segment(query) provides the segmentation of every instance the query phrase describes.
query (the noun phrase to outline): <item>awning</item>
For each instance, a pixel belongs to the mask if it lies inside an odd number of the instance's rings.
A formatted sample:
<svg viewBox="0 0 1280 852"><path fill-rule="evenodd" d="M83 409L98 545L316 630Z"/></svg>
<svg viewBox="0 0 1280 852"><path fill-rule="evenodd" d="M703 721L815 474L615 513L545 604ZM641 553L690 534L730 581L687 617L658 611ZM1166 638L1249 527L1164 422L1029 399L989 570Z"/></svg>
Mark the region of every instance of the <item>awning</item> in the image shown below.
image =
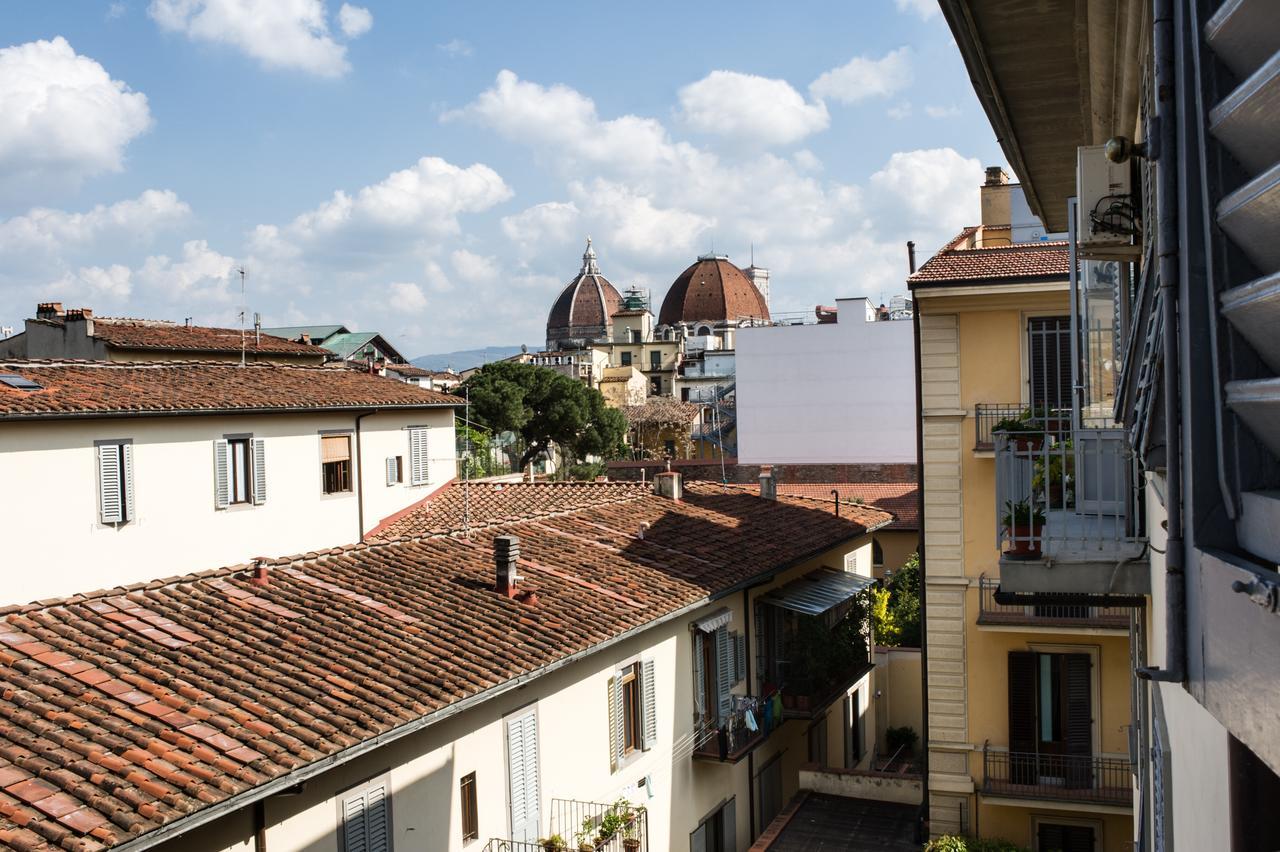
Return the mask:
<svg viewBox="0 0 1280 852"><path fill-rule="evenodd" d="M728 624L732 621L732 611L727 608L722 608L707 616L695 621L692 626L699 631L710 633L719 628Z"/></svg>
<svg viewBox="0 0 1280 852"><path fill-rule="evenodd" d="M860 575L828 568L820 568L771 592L761 598L761 602L777 606L807 615L820 615L848 600L874 584L874 579Z"/></svg>

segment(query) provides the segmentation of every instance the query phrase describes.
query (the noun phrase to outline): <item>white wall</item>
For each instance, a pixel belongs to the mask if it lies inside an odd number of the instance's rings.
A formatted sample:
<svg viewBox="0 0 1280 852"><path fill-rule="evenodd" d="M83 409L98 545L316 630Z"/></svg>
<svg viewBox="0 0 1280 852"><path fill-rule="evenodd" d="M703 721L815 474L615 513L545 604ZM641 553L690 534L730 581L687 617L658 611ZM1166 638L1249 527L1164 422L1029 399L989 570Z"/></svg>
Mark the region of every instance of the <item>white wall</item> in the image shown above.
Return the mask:
<svg viewBox="0 0 1280 852"><path fill-rule="evenodd" d="M354 414L296 414L292 415L195 416L0 424L0 517L8 534L4 546L7 579L0 587L0 604L21 603L245 562L257 556L282 556L350 543L360 539L357 493L322 494L320 431L354 429ZM365 531L454 478L456 470L452 409L373 414L360 422ZM227 434L248 434L265 440L267 502L216 509L214 495L213 443ZM95 440L132 439L135 518L121 525L100 524ZM408 439L405 426L429 426L429 484L408 486ZM385 458L392 455L405 456L406 484L386 486Z"/></svg>
<svg viewBox="0 0 1280 852"><path fill-rule="evenodd" d="M839 321L834 324L740 328L736 355L738 461L745 464L790 463L887 463L916 461L913 323L909 321L864 322L866 299L837 299Z"/></svg>

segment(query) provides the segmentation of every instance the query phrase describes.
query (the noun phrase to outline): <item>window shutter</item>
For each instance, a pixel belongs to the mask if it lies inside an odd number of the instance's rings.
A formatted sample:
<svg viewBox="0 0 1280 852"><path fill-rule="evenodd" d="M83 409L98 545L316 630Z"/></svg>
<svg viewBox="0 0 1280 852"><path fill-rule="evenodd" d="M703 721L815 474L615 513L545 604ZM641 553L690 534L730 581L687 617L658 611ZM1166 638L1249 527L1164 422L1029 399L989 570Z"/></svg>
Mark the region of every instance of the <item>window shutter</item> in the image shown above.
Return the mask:
<svg viewBox="0 0 1280 852"><path fill-rule="evenodd" d="M539 827L539 792L536 715L531 711L523 716L507 720L509 786L512 836L514 840L531 842L537 839Z"/></svg>
<svg viewBox="0 0 1280 852"><path fill-rule="evenodd" d="M616 675L608 680L608 708L610 760L611 772L616 771L620 766L625 746L624 727L625 721L624 716L622 690L622 681L620 676Z"/></svg>
<svg viewBox="0 0 1280 852"><path fill-rule="evenodd" d="M114 444L98 445L99 489L99 499L100 521L105 524L120 523L123 519L123 496L121 492L120 459L120 445Z"/></svg>
<svg viewBox="0 0 1280 852"><path fill-rule="evenodd" d="M719 721L722 725L728 717L731 709L732 667L732 649L727 629L723 625L715 630L717 673L717 712Z"/></svg>
<svg viewBox="0 0 1280 852"><path fill-rule="evenodd" d="M120 445L120 451L123 477L123 520L128 521L133 520L135 516L134 509L134 490L132 456L132 444L125 443Z"/></svg>
<svg viewBox="0 0 1280 852"><path fill-rule="evenodd" d="M388 800L385 782L369 788L366 793L366 827L369 852L389 852L391 847Z"/></svg>
<svg viewBox="0 0 1280 852"><path fill-rule="evenodd" d="M228 444L226 440L219 439L214 441L214 468L215 490L215 507L221 509L228 507L230 501Z"/></svg>
<svg viewBox="0 0 1280 852"><path fill-rule="evenodd" d="M704 639L702 631L694 629L693 633L694 673L694 688L695 710L699 721L706 715L707 711L704 700L706 692L705 685L706 674L703 663L703 645Z"/></svg>
<svg viewBox="0 0 1280 852"><path fill-rule="evenodd" d="M265 472L265 439L253 439L252 444L253 490L253 503L260 506L266 502L267 490Z"/></svg>
<svg viewBox="0 0 1280 852"><path fill-rule="evenodd" d="M1008 658L1008 719L1010 762L1010 780L1014 783L1033 783L1036 773L1034 753L1036 744L1036 678L1037 656L1036 652L1010 651Z"/></svg>
<svg viewBox="0 0 1280 852"><path fill-rule="evenodd" d="M392 456L386 459L386 482L387 486L392 486L396 484L397 480L397 467L396 457Z"/></svg>
<svg viewBox="0 0 1280 852"><path fill-rule="evenodd" d="M724 806L721 811L722 829L724 841L723 850L737 850L736 835L736 810L735 799L731 798Z"/></svg>
<svg viewBox="0 0 1280 852"><path fill-rule="evenodd" d="M1088 654L1066 654L1062 660L1065 667L1067 710L1065 724L1065 751L1068 756L1067 786L1076 789L1092 787L1092 723L1091 660Z"/></svg>
<svg viewBox="0 0 1280 852"><path fill-rule="evenodd" d="M707 824L704 823L692 832L690 836L690 848L691 852L711 852L708 849L708 836Z"/></svg>
<svg viewBox="0 0 1280 852"><path fill-rule="evenodd" d="M389 793L385 779L371 784L363 789L348 795L342 802L342 852L392 852Z"/></svg>
<svg viewBox="0 0 1280 852"><path fill-rule="evenodd" d="M644 660L641 665L641 674L642 702L643 706L642 719L643 730L642 737L644 750L650 750L656 744L657 736L655 665L653 660Z"/></svg>
<svg viewBox="0 0 1280 852"><path fill-rule="evenodd" d="M746 666L747 658L746 639L745 634L739 632L734 634L735 644L735 683L743 681L746 677Z"/></svg>
<svg viewBox="0 0 1280 852"><path fill-rule="evenodd" d="M853 735L852 722L853 716L850 695L845 695L843 699L842 715L844 734L844 768L849 769L854 768L855 764L853 757Z"/></svg>
<svg viewBox="0 0 1280 852"><path fill-rule="evenodd" d="M427 429L418 427L409 429L410 453L410 467L411 477L410 484L415 485L426 484L429 480L429 469Z"/></svg>

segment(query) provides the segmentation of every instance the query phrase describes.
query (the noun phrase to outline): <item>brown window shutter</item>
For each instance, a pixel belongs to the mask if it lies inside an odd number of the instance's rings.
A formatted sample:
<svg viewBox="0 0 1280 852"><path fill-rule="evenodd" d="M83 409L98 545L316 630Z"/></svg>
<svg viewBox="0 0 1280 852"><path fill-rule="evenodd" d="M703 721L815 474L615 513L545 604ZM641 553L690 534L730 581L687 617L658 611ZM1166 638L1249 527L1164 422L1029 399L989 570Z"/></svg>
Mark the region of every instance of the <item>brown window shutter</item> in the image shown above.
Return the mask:
<svg viewBox="0 0 1280 852"><path fill-rule="evenodd" d="M1010 779L1013 783L1032 784L1037 773L1034 755L1036 748L1036 677L1037 653L1024 651L1010 651L1008 657L1009 757Z"/></svg>
<svg viewBox="0 0 1280 852"><path fill-rule="evenodd" d="M1067 654L1064 659L1067 700L1067 712L1064 726L1065 750L1068 757L1068 786L1078 789L1092 786L1091 758L1092 754L1092 721L1091 660L1088 654Z"/></svg>

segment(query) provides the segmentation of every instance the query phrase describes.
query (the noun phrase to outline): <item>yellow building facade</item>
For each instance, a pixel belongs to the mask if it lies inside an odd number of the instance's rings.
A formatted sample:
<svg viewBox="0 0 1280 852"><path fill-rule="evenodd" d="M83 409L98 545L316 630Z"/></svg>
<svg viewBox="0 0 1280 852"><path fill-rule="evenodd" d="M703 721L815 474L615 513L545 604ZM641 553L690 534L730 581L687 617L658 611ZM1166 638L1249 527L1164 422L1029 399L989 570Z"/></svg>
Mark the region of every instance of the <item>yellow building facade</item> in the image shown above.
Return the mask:
<svg viewBox="0 0 1280 852"><path fill-rule="evenodd" d="M1001 547L998 531L1009 507L1000 505L992 428L1001 418L1021 416L1036 402L1046 370L1071 371L1059 361L1045 362L1041 331L1070 314L1066 245L1050 242L985 248L980 229L970 228L911 278L918 320L923 451L929 820L932 835L957 833L1008 840L1032 850L1090 849L1113 852L1132 849L1130 734L1130 610L1076 598L1012 597L1000 591Z"/></svg>

